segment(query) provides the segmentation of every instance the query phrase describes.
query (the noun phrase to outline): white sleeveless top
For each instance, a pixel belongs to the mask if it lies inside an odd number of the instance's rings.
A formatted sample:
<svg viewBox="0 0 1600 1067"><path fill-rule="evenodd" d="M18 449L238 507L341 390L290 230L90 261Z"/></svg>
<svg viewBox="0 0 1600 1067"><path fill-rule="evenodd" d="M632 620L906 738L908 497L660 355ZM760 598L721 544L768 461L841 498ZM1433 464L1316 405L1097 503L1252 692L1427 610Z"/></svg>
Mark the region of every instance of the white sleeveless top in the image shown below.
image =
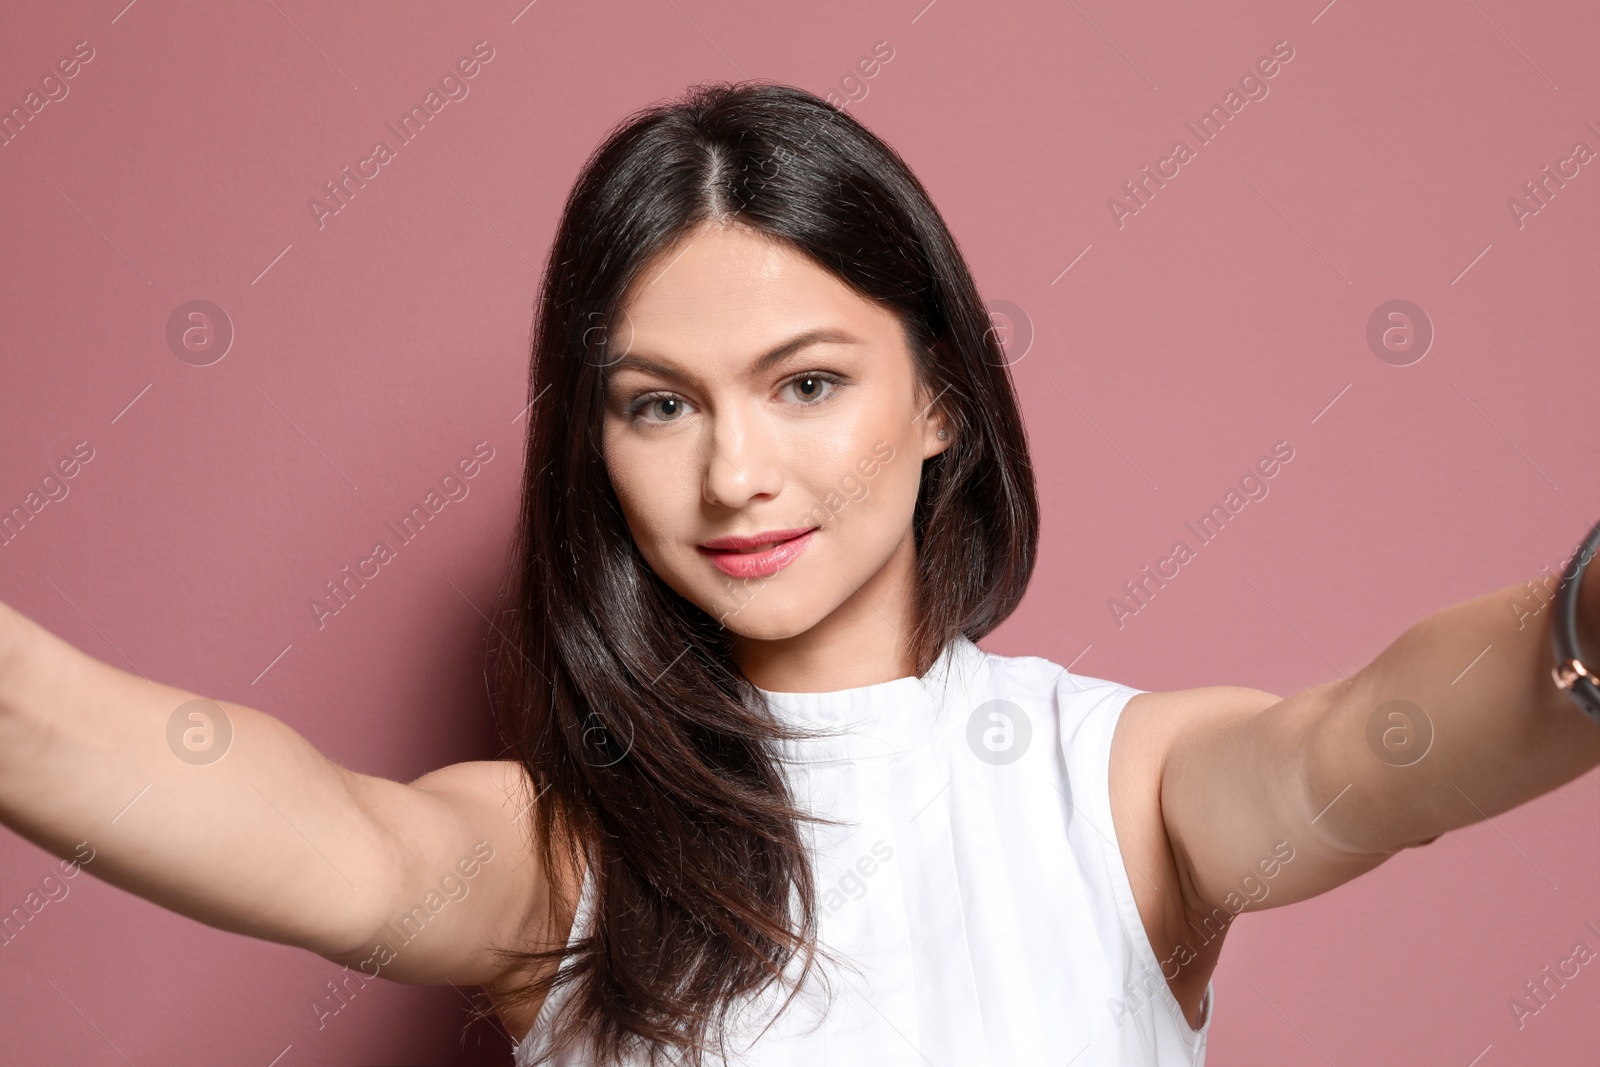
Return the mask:
<svg viewBox="0 0 1600 1067"><path fill-rule="evenodd" d="M1140 919L1109 811L1108 768L1112 729L1135 688L1068 672L1042 657L999 657L958 636L926 675L825 693L764 692L776 716L848 733L780 747L797 801L848 826L802 825L812 844L822 945L847 961L844 967L826 967L829 1009L815 974L774 1023L771 1016L793 981L744 1004L726 1062L744 1067L885 1067L894 1063L986 1067L1044 1064L1089 1067L1201 1067L1214 1003L1209 982L1202 1003L1202 1029L1192 1030L1164 978ZM516 1053L517 1067L532 1065L566 989L549 997ZM586 874L571 937L578 938L592 915L592 885ZM559 1067L586 1067L593 1062L582 1050L563 1050L551 1062Z"/></svg>

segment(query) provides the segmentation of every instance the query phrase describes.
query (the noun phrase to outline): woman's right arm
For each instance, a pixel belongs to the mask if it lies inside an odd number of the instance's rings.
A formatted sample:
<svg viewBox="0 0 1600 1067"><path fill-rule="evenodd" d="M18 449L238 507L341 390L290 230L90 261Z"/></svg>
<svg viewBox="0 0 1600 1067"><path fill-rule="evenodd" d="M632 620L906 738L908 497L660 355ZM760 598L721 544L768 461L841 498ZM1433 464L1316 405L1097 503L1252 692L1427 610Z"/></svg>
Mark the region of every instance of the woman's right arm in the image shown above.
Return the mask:
<svg viewBox="0 0 1600 1067"><path fill-rule="evenodd" d="M59 857L88 857L84 870L155 903L215 927L300 947L353 966L382 942L395 949L381 970L384 977L419 983L489 984L503 973L486 949L516 943L543 923L549 904L545 881L530 851L527 827L532 796L526 773L515 761L485 761L449 766L408 784L351 772L330 761L294 730L268 714L225 701L207 702L223 711L232 735L222 756L219 723L206 748L208 722L183 715L173 742L168 730L176 708L202 698L184 689L145 680L98 661L0 602L0 822Z"/></svg>

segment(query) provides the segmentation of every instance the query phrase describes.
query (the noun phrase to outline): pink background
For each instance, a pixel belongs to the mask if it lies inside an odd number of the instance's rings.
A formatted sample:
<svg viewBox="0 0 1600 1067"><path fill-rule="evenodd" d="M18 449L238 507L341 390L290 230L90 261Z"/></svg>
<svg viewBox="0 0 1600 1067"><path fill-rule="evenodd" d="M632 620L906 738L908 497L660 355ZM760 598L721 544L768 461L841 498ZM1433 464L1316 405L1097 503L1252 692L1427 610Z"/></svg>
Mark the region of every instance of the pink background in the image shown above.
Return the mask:
<svg viewBox="0 0 1600 1067"><path fill-rule="evenodd" d="M491 752L479 652L517 501L530 305L561 202L585 155L625 113L703 80L763 77L859 99L850 110L904 154L960 240L986 300L1022 309L1012 345L1045 508L1043 554L1026 602L984 645L1150 689L1240 683L1286 694L1354 670L1425 613L1557 566L1600 512L1596 358L1600 163L1590 163L1520 229L1506 202L1580 140L1600 150L1594 7L1481 0L1424 3L1018 4L841 2L790 6L705 3L188 3L106 1L0 14L0 106L10 109L82 39L95 56L0 154L5 342L0 364L0 506L9 510L81 439L95 457L0 555L0 598L108 663L279 715L341 764L398 779ZM1412 852L1327 896L1240 922L1218 969L1213 1065L1584 1062L1600 1041L1600 965L1590 965L1520 1031L1506 1002L1600 921L1600 775L1592 773L1546 797ZM8 1063L507 1064L509 1044L490 1026L457 1036L465 1003L457 990L372 983L319 1033L310 1003L338 967L311 954L213 930L83 877L0 952L0 1010ZM425 534L319 631L307 604L482 439L496 456ZM1255 501L1120 630L1105 605L1280 439L1296 454ZM370 147L479 40L495 50L469 87L320 230L306 202ZM1177 139L1279 40L1295 50L1267 87L1120 229L1106 203ZM167 318L192 298L220 304L237 334L220 363L192 367L167 346ZM1367 318L1392 298L1420 304L1437 334L1421 361L1395 367L1367 347ZM0 830L0 911L18 904L55 860ZM894 54L869 81L844 80L881 40Z"/></svg>

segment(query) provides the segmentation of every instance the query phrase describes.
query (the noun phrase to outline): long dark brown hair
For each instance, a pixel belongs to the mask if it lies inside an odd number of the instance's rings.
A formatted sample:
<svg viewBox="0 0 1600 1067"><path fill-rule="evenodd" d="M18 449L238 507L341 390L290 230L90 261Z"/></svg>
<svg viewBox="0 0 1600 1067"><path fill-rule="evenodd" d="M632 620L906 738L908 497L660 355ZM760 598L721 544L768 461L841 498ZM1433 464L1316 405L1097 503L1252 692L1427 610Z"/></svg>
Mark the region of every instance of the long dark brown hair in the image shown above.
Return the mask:
<svg viewBox="0 0 1600 1067"><path fill-rule="evenodd" d="M1025 436L1002 348L958 247L923 188L897 153L853 118L807 91L778 83L698 84L679 100L642 109L619 124L588 159L566 202L544 273L533 336L523 500L491 648L492 697L502 739L532 778L532 847L569 915L580 887L561 872L587 868L593 881L593 918L558 972L565 946L503 953L504 960L544 970L512 995L536 998L573 985L545 1037L552 1052L584 1035L603 1064L644 1053L653 1065L674 1055L693 1065L724 1049L726 1024L735 1002L780 980L791 961L808 974L818 946L811 860L801 822L812 818L790 795L776 745L799 734L777 721L735 663L727 629L661 581L636 549L606 471L601 439L608 353L627 344L613 329L624 293L650 260L703 221L735 222L786 243L901 319L920 381L946 418L951 446L923 463L913 523L918 557L912 654L920 677L957 634L978 640L1013 612L1035 564L1039 510Z"/></svg>

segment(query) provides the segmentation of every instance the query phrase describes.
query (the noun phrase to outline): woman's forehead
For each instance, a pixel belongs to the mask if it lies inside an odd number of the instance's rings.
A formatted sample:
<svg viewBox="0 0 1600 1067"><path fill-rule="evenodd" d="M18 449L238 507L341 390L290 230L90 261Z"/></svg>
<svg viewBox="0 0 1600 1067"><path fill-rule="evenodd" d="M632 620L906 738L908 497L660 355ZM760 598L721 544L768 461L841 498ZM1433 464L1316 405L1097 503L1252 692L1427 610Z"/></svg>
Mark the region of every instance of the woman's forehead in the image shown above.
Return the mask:
<svg viewBox="0 0 1600 1067"><path fill-rule="evenodd" d="M710 242L689 242L619 307L626 328L618 335L627 338L629 351L674 360L720 353L746 362L806 331L831 331L847 341L878 344L898 336L898 316L866 299L806 256L776 249L751 255L748 249L732 249L725 258L721 248Z"/></svg>

